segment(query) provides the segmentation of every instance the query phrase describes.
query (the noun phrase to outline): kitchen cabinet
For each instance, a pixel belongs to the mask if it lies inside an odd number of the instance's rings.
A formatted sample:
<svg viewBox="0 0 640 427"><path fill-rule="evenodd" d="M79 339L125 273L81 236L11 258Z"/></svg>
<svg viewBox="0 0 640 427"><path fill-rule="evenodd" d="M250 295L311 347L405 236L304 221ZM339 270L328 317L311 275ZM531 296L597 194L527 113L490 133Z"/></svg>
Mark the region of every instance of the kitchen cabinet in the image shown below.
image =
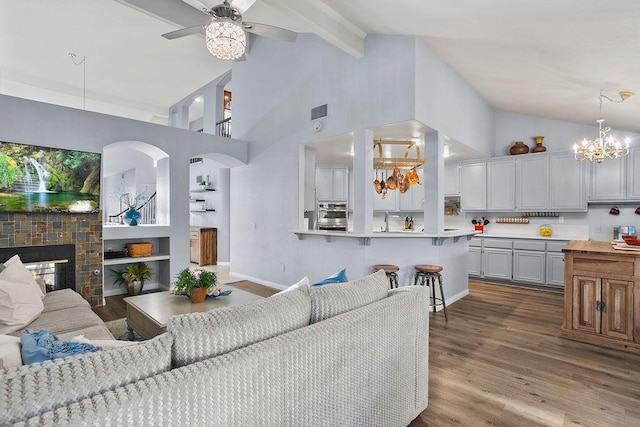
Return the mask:
<svg viewBox="0 0 640 427"><path fill-rule="evenodd" d="M424 211L424 188L423 175L423 169L421 168L417 170L421 184L423 185L413 185L403 194L396 190L398 192L399 208L400 211Z"/></svg>
<svg viewBox="0 0 640 427"><path fill-rule="evenodd" d="M513 253L512 249L513 241L509 239L495 239L485 238L483 241L482 266L482 277L504 280L511 280L513 276L512 274L513 268Z"/></svg>
<svg viewBox="0 0 640 427"><path fill-rule="evenodd" d="M562 153L548 156L549 164L549 210L556 211L587 211L587 187L586 166L584 162L576 161L572 153Z"/></svg>
<svg viewBox="0 0 640 427"><path fill-rule="evenodd" d="M468 267L470 277L497 279L514 283L528 283L549 286L564 286L564 254L561 252L567 241L549 241L528 239L490 238L474 237L469 244Z"/></svg>
<svg viewBox="0 0 640 427"><path fill-rule="evenodd" d="M524 240L514 240L513 263L513 281L539 284L544 286L546 278L546 242L542 241Z"/></svg>
<svg viewBox="0 0 640 427"><path fill-rule="evenodd" d="M486 181L487 191L487 211L512 211L516 209L515 200L515 186L516 166L515 159L510 158L491 161L487 161L487 177Z"/></svg>
<svg viewBox="0 0 640 427"><path fill-rule="evenodd" d="M517 159L516 175L517 195L517 209L523 211L533 211L546 210L548 206L549 170L548 159L546 155L532 154L527 154L526 157Z"/></svg>
<svg viewBox="0 0 640 427"><path fill-rule="evenodd" d="M481 277L482 273L482 239L475 237L470 240L469 244L468 263L468 272L469 276L477 277Z"/></svg>
<svg viewBox="0 0 640 427"><path fill-rule="evenodd" d="M212 265L217 265L217 228L202 228L190 227L190 262L198 264L199 266Z"/></svg>
<svg viewBox="0 0 640 427"><path fill-rule="evenodd" d="M453 165L445 165L444 172L444 196L460 196L460 167L457 163Z"/></svg>
<svg viewBox="0 0 640 427"><path fill-rule="evenodd" d="M636 283L640 269L640 253L631 253L614 250L608 242L582 242L572 241L564 249L566 262L565 275L565 290L564 319L561 333L562 337L627 351L640 352L640 305L636 299L640 297L640 283Z"/></svg>
<svg viewBox="0 0 640 427"><path fill-rule="evenodd" d="M391 191L387 191L386 198L383 199L381 194L377 194L374 189L373 202L373 211L398 211L398 203L397 199L399 192L396 190Z"/></svg>
<svg viewBox="0 0 640 427"><path fill-rule="evenodd" d="M589 196L589 201L593 202L640 201L640 147L634 147L629 149L629 154L625 157L614 159L606 159L601 163L592 162L591 166L591 184Z"/></svg>
<svg viewBox="0 0 640 427"><path fill-rule="evenodd" d="M316 195L317 201L348 201L349 184L348 177L348 169L341 167L319 167L316 171Z"/></svg>
<svg viewBox="0 0 640 427"><path fill-rule="evenodd" d="M487 193L486 170L486 162L478 162L476 163L465 163L460 166L460 185L461 211L485 211L487 207L486 195Z"/></svg>

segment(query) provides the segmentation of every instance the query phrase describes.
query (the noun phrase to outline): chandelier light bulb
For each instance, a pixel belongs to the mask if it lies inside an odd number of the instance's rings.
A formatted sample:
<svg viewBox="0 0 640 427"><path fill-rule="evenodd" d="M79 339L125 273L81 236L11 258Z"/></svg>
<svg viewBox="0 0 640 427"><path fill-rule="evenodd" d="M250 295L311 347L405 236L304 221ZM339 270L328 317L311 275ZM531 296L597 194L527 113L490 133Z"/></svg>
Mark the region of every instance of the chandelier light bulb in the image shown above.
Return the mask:
<svg viewBox="0 0 640 427"><path fill-rule="evenodd" d="M234 60L239 58L245 53L246 45L246 37L244 29L237 23L229 19L221 18L212 22L206 26L206 45L211 54L219 59L228 60Z"/></svg>

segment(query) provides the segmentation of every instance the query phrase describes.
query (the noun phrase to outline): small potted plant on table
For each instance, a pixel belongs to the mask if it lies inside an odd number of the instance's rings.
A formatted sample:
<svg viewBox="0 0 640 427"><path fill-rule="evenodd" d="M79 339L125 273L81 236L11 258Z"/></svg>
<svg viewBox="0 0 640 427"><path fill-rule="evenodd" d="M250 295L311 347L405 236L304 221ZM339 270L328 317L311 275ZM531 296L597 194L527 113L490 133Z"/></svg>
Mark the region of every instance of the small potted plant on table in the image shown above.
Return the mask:
<svg viewBox="0 0 640 427"><path fill-rule="evenodd" d="M111 270L115 277L114 284L121 285L126 285L128 293L133 296L140 294L144 285L144 281L152 277L152 271L146 263L142 262L137 262L126 265L123 270Z"/></svg>
<svg viewBox="0 0 640 427"><path fill-rule="evenodd" d="M217 278L216 274L210 271L200 269L192 270L189 268L185 268L179 272L172 291L176 295L189 295L192 303L200 303L204 301L208 293L213 292L214 296L216 291L220 291L216 288L217 282Z"/></svg>

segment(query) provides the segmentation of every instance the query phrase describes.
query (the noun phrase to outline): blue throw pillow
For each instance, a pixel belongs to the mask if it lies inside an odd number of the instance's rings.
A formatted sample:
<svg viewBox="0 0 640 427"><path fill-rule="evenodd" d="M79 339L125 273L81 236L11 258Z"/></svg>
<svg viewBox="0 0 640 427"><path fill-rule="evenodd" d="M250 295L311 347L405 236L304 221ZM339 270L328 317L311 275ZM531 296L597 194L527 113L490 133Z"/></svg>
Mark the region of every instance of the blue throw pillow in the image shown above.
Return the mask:
<svg viewBox="0 0 640 427"><path fill-rule="evenodd" d="M348 281L346 274L346 269L342 269L342 270L338 272L333 275L328 277L325 279L313 284L312 286L322 286L330 284L334 284L343 283Z"/></svg>
<svg viewBox="0 0 640 427"><path fill-rule="evenodd" d="M21 335L21 352L23 364L29 364L71 356L92 352L99 350L96 346L87 343L69 342L62 342L59 338L44 330L26 330Z"/></svg>

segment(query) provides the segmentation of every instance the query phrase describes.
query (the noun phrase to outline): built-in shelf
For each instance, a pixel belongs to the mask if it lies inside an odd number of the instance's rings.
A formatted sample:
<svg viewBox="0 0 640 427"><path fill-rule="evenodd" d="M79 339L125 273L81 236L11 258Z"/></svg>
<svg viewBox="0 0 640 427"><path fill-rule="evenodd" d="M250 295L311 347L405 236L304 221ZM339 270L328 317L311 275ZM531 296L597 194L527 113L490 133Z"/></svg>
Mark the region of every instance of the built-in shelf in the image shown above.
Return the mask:
<svg viewBox="0 0 640 427"><path fill-rule="evenodd" d="M207 188L203 189L194 189L190 190L190 192L195 193L202 193L206 192L215 191L215 189Z"/></svg>
<svg viewBox="0 0 640 427"><path fill-rule="evenodd" d="M211 212L215 212L215 209L193 209L195 210L190 210L190 212L194 213Z"/></svg>
<svg viewBox="0 0 640 427"><path fill-rule="evenodd" d="M190 203L206 202L206 200L204 199L190 199Z"/></svg>
<svg viewBox="0 0 640 427"><path fill-rule="evenodd" d="M110 265L118 265L134 263L139 262L147 262L156 261L169 260L171 255L165 254L156 254L146 257L127 257L107 259L103 259L103 265L107 266Z"/></svg>

